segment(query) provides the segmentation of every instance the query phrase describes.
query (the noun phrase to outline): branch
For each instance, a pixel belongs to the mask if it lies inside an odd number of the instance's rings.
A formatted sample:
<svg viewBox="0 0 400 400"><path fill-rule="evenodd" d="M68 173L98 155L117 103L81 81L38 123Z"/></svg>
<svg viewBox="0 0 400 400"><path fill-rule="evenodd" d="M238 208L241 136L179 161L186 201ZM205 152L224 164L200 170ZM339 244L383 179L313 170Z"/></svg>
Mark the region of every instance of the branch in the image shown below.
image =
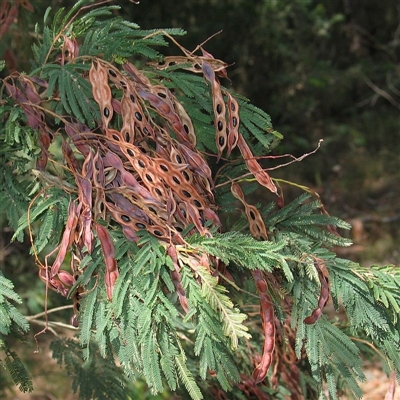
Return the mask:
<svg viewBox="0 0 400 400"><path fill-rule="evenodd" d="M66 306L62 306L58 307L48 310L42 312L34 315L25 317L28 321L32 321L37 319L48 314L64 310L69 309L73 309L74 306L72 305L64 305Z"/></svg>
<svg viewBox="0 0 400 400"><path fill-rule="evenodd" d="M380 88L365 76L364 75L363 79L366 84L379 96L384 98L395 107L400 110L400 103L397 102L389 93L384 90Z"/></svg>

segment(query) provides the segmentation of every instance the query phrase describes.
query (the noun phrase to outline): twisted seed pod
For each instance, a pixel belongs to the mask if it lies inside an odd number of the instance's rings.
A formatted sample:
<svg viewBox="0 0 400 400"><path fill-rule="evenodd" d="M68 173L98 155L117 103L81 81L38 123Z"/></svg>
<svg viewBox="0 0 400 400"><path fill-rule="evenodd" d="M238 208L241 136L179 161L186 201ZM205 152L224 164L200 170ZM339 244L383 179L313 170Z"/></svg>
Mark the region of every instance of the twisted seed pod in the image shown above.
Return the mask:
<svg viewBox="0 0 400 400"><path fill-rule="evenodd" d="M108 299L111 300L115 283L119 275L119 271L117 267L115 256L115 251L112 239L107 229L102 226L98 224L95 224L97 235L100 241L101 246L106 268L105 277L105 283L107 295Z"/></svg>
<svg viewBox="0 0 400 400"><path fill-rule="evenodd" d="M270 296L268 292L268 287L261 270L254 270L252 273L260 298L260 316L261 316L264 334L264 340L262 357L260 362L254 370L252 376L256 384L260 383L265 379L272 361L272 356L275 346L275 325L274 318L275 318L273 306Z"/></svg>
<svg viewBox="0 0 400 400"><path fill-rule="evenodd" d="M319 299L318 302L318 306L313 310L312 314L304 319L304 323L309 324L314 324L317 320L321 318L323 310L325 307L330 295L329 279L327 270L324 261L319 259L320 263L314 260L314 265L317 270L321 286Z"/></svg>
<svg viewBox="0 0 400 400"><path fill-rule="evenodd" d="M127 115L123 114L123 118L130 118L130 114L135 121L136 134L139 134L141 139L145 137L154 137L155 134L151 123L152 121L150 116L146 116L142 106L143 101L137 91L139 88L135 86L132 82L127 82L127 87L124 91L124 97L126 97L131 105ZM135 141L139 143L139 139Z"/></svg>
<svg viewBox="0 0 400 400"><path fill-rule="evenodd" d="M92 185L90 180L86 178L81 178L77 175L75 176L79 191L79 201L82 206L81 208L81 212L79 217L79 221L81 229L79 236L82 236L83 242L87 249L89 253L92 253L94 244L93 245L92 222Z"/></svg>
<svg viewBox="0 0 400 400"><path fill-rule="evenodd" d="M40 279L48 285L53 290L59 293L63 296L66 297L68 294L69 290L60 280L55 277L51 277L47 269L43 268L39 268L39 270L38 274Z"/></svg>
<svg viewBox="0 0 400 400"><path fill-rule="evenodd" d="M185 290L184 289L181 282L180 267L178 263L178 258L176 248L172 245L170 245L167 250L167 253L171 258L174 268L174 270L170 272L171 277L180 303L184 311L187 313L189 312L189 308Z"/></svg>
<svg viewBox="0 0 400 400"><path fill-rule="evenodd" d="M267 230L265 226L264 222L260 213L256 207L248 204L245 200L243 192L239 185L236 183L232 183L231 187L231 191L235 198L241 201L245 208L245 211L249 224L250 231L253 237L262 240L268 240Z"/></svg>
<svg viewBox="0 0 400 400"><path fill-rule="evenodd" d="M177 146L184 159L184 160L195 173L204 178L208 181L212 183L212 173L210 168L205 160L201 154L192 150L185 146L177 143Z"/></svg>
<svg viewBox="0 0 400 400"><path fill-rule="evenodd" d="M72 140L74 144L81 154L85 157L87 157L90 151L90 147L87 139L85 135L91 132L89 128L80 122L66 122L64 128L64 129L67 134Z"/></svg>
<svg viewBox="0 0 400 400"><path fill-rule="evenodd" d="M136 113L144 114L140 106L137 102L135 96L132 94L124 93L120 104L121 106L121 115L123 120L123 124L121 130L125 139L125 141L134 144L135 142L135 136L137 123L137 119L135 116Z"/></svg>
<svg viewBox="0 0 400 400"><path fill-rule="evenodd" d="M255 159L249 147L240 133L237 144L249 170L260 184L269 189L273 193L277 194L277 189L275 185L267 172L263 170L259 163Z"/></svg>
<svg viewBox="0 0 400 400"><path fill-rule="evenodd" d="M154 110L158 112L158 114L168 121L173 130L177 135L181 142L186 144L191 145L188 136L187 132L184 127L179 117L175 112L173 106L168 103L165 99L157 95L140 88L138 88L137 91L140 96L144 99L148 101Z"/></svg>
<svg viewBox="0 0 400 400"><path fill-rule="evenodd" d="M81 206L77 206L72 200L69 205L68 216L66 227L64 231L56 258L51 268L50 273L50 279L57 275L64 260L67 252L70 248L74 240L75 236L75 232L78 222L78 218L80 211Z"/></svg>
<svg viewBox="0 0 400 400"><path fill-rule="evenodd" d="M115 168L120 174L123 184L129 189L136 193L143 201L152 203L157 204L158 207L161 207L162 202L158 202L157 200L150 192L147 188L143 187L133 175L125 169L123 164L120 158L113 153L108 150L103 159L105 167L106 166Z"/></svg>

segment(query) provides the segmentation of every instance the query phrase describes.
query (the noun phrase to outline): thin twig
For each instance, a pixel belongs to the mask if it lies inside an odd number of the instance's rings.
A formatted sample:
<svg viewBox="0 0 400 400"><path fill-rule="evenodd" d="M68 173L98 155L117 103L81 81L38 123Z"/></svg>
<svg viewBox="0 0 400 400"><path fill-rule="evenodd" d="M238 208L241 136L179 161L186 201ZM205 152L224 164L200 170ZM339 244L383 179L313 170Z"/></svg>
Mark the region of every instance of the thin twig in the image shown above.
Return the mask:
<svg viewBox="0 0 400 400"><path fill-rule="evenodd" d="M73 305L64 305L66 306L62 306L58 307L48 310L42 312L35 315L24 317L29 321L34 320L41 317L46 315L52 313L68 309L72 309L73 307Z"/></svg>
<svg viewBox="0 0 400 400"><path fill-rule="evenodd" d="M370 79L365 76L364 75L363 79L366 84L379 96L384 98L395 107L399 109L400 109L400 103L397 102L390 94L373 83Z"/></svg>

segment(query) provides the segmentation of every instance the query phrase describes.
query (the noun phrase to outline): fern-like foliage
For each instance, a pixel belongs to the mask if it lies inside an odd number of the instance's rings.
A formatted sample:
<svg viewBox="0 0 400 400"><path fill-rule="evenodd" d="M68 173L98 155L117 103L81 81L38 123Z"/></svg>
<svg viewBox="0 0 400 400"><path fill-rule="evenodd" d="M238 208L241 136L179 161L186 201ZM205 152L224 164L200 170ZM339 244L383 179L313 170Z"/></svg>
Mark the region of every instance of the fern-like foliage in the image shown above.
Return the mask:
<svg viewBox="0 0 400 400"><path fill-rule="evenodd" d="M83 360L82 355L82 350L78 341L71 339L59 339L52 342L50 347L53 353L53 357L59 365L65 368L68 375L72 380L72 387L75 393L79 387L79 399L84 400L95 399L129 399L131 394L124 377L116 373L117 368L112 360L101 357L94 347L90 359Z"/></svg>
<svg viewBox="0 0 400 400"><path fill-rule="evenodd" d="M15 292L13 283L0 272L0 353L1 351L0 365L8 371L15 385L17 385L22 392L29 392L33 390L32 380L29 373L16 352L11 349L6 339L7 335L13 335L17 337L28 331L29 327L28 323L24 317L13 304L12 302L20 304L22 301L19 295Z"/></svg>

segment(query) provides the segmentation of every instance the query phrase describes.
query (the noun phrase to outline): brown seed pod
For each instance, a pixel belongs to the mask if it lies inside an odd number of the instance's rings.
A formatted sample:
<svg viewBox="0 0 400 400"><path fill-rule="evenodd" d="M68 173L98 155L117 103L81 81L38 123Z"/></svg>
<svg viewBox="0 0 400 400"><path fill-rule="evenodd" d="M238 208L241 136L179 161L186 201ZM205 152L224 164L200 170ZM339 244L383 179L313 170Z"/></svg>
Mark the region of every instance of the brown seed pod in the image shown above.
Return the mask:
<svg viewBox="0 0 400 400"><path fill-rule="evenodd" d="M180 269L176 248L172 244L167 248L167 253L170 257L172 261L174 268L170 273L180 304L185 312L185 313L189 313L189 308L185 290L184 289L181 282L181 278Z"/></svg>
<svg viewBox="0 0 400 400"><path fill-rule="evenodd" d="M265 187L269 189L273 193L278 194L277 189L275 185L267 172L263 170L260 165L254 157L249 147L242 136L239 132L239 136L237 144L239 148L249 170L260 184Z"/></svg>
<svg viewBox="0 0 400 400"><path fill-rule="evenodd" d="M99 104L103 126L105 128L107 128L113 116L112 95L111 90L108 84L108 76L107 69L99 62L95 60L92 63L89 73L89 79L92 86L92 90L95 101Z"/></svg>
<svg viewBox="0 0 400 400"><path fill-rule="evenodd" d="M238 102L234 98L229 92L225 91L225 93L228 99L228 122L227 145L227 151L226 155L228 158L232 151L236 146L239 139L239 128L240 122L239 111L239 107Z"/></svg>
<svg viewBox="0 0 400 400"><path fill-rule="evenodd" d="M322 259L317 259L319 260L314 260L314 265L317 270L321 286L319 299L318 302L318 306L313 310L312 314L304 319L304 323L309 324L313 324L321 318L323 310L325 307L330 295L329 276L325 263Z"/></svg>
<svg viewBox="0 0 400 400"><path fill-rule="evenodd" d="M63 40L64 40L62 48L61 59L61 65L63 65L72 61L79 55L79 46L75 38L70 39L70 38L64 35L62 35Z"/></svg>
<svg viewBox="0 0 400 400"><path fill-rule="evenodd" d="M256 207L248 204L245 200L243 191L237 183L232 183L231 187L231 191L235 198L242 202L245 208L245 211L249 224L250 231L253 237L262 240L268 240L267 230L265 226L264 222L260 213Z"/></svg>
<svg viewBox="0 0 400 400"><path fill-rule="evenodd" d="M260 301L260 314L262 322L264 334L264 341L262 357L260 362L254 370L252 376L256 384L260 383L265 379L272 361L272 356L275 346L275 318L273 304L270 296L268 292L268 286L263 276L262 270L254 270L252 273L259 295Z"/></svg>
<svg viewBox="0 0 400 400"><path fill-rule="evenodd" d="M219 160L221 156L223 151L227 144L227 137L226 118L225 114L226 110L225 104L220 85L211 66L207 61L203 61L202 65L203 73L206 79L209 80L212 86L213 107L214 115L214 124L216 131L216 144L218 151L218 155L217 160Z"/></svg>
<svg viewBox="0 0 400 400"><path fill-rule="evenodd" d="M69 205L68 216L66 227L64 231L56 258L51 268L50 277L51 279L57 275L64 260L67 252L70 248L74 240L81 206L77 206L72 200Z"/></svg>
<svg viewBox="0 0 400 400"><path fill-rule="evenodd" d="M101 246L106 268L105 277L105 283L108 300L112 300L112 296L115 283L119 275L119 271L117 267L115 256L115 250L113 242L111 236L105 227L99 224L95 224L97 235L99 239Z"/></svg>

